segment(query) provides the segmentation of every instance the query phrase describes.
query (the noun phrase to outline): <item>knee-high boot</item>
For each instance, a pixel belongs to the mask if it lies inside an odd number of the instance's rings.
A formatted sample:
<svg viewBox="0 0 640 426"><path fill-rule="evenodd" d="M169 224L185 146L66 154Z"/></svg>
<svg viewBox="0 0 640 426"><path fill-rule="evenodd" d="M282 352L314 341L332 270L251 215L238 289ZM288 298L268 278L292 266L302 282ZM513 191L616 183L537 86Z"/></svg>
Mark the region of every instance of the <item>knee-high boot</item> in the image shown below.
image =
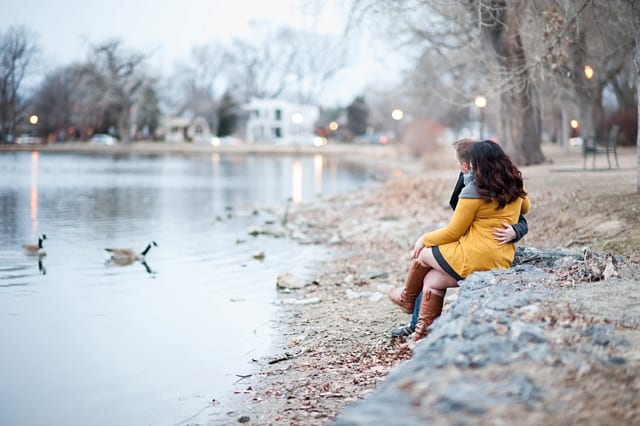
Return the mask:
<svg viewBox="0 0 640 426"><path fill-rule="evenodd" d="M420 309L418 322L414 334L414 341L418 341L427 336L428 332L428 327L433 323L436 318L440 316L443 308L444 296L440 296L432 292L427 288L423 293Z"/></svg>
<svg viewBox="0 0 640 426"><path fill-rule="evenodd" d="M430 269L430 267L424 265L417 260L414 260L412 264L403 290L397 289L393 289L388 292L388 296L392 302L401 307L404 312L411 315L416 298L422 290L424 278Z"/></svg>

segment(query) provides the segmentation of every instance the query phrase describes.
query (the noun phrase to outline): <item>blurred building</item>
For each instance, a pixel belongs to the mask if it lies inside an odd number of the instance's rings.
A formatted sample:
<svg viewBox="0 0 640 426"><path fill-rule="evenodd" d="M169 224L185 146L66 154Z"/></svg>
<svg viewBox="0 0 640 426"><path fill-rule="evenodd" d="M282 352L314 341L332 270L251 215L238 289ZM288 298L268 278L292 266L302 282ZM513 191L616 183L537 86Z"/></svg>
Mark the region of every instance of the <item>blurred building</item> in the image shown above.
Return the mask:
<svg viewBox="0 0 640 426"><path fill-rule="evenodd" d="M253 99L248 103L244 105L244 110L247 111L246 130L245 138L247 142L260 143L283 143L302 144L313 143L315 125L319 117L319 108L315 106L298 104L278 99Z"/></svg>
<svg viewBox="0 0 640 426"><path fill-rule="evenodd" d="M160 132L164 137L164 141L175 143L191 141L194 142L201 138L210 137L211 133L209 126L205 118L198 116L191 117L171 117L166 120L161 127Z"/></svg>

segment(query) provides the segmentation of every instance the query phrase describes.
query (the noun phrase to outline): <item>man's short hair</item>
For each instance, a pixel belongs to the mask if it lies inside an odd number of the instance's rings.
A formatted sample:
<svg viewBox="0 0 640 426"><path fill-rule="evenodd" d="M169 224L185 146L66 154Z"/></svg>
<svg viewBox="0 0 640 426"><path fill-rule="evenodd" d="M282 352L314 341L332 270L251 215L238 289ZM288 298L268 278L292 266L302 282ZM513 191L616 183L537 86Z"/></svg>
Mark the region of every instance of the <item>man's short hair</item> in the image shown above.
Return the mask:
<svg viewBox="0 0 640 426"><path fill-rule="evenodd" d="M456 154L459 161L464 162L468 162L470 159L470 151L472 146L476 141L475 139L468 137L453 141L453 146L456 151Z"/></svg>

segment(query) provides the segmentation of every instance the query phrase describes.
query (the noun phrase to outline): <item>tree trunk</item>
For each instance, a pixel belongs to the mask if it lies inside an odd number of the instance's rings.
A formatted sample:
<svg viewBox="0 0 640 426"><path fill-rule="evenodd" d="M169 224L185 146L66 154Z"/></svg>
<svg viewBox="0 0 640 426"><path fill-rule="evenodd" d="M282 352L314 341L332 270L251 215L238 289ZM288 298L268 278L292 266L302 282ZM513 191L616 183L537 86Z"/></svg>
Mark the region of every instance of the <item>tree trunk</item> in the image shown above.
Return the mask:
<svg viewBox="0 0 640 426"><path fill-rule="evenodd" d="M634 59L636 71L636 76L635 80L636 86L637 110L638 123L640 123L640 4L637 2L631 2L631 7L633 23L633 27L635 28L635 34ZM637 193L640 193L640 131L638 131L636 138L636 151L637 159L636 163L637 183Z"/></svg>
<svg viewBox="0 0 640 426"><path fill-rule="evenodd" d="M636 35L635 50L636 84L637 109L638 123L640 123L640 31L638 31ZM637 182L637 192L640 193L640 131L638 131L636 139L636 148L637 160L636 164ZM636 10L640 10L640 8Z"/></svg>
<svg viewBox="0 0 640 426"><path fill-rule="evenodd" d="M574 40L571 46L572 69L574 86L573 87L576 98L576 103L578 107L580 136L587 137L595 135L595 132L597 120L595 110L596 102L591 95L590 82L585 76L586 54L586 31L578 31L579 26L577 24L573 30L572 39Z"/></svg>
<svg viewBox="0 0 640 426"><path fill-rule="evenodd" d="M521 165L541 164L545 159L540 147L541 141L541 119L538 94L527 67L526 57L520 34L521 25L519 20L522 15L515 5L503 1L493 3L494 8L482 13L482 26L485 39L491 47L495 54L496 62L504 69L504 73L509 77L500 97L499 141L515 163Z"/></svg>
<svg viewBox="0 0 640 426"><path fill-rule="evenodd" d="M121 142L125 144L130 143L130 107L126 106L123 110L119 112L117 122L118 134L119 132Z"/></svg>
<svg viewBox="0 0 640 426"><path fill-rule="evenodd" d="M534 90L521 89L513 87L501 96L500 112L500 142L516 164L523 165L539 164L545 160L540 147L541 134L540 119L540 112L537 106L538 102L537 95Z"/></svg>

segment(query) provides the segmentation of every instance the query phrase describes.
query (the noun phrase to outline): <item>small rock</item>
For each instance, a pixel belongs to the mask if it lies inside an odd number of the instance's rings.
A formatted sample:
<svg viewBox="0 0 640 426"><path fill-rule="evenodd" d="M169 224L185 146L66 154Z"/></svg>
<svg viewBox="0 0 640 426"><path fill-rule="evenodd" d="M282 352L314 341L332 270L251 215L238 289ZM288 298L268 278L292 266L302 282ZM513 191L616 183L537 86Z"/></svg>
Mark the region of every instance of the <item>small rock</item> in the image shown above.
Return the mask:
<svg viewBox="0 0 640 426"><path fill-rule="evenodd" d="M350 299L355 299L368 297L372 294L369 292L356 292L352 290L348 289L347 289L345 293L347 298Z"/></svg>
<svg viewBox="0 0 640 426"><path fill-rule="evenodd" d="M377 302L383 299L384 298L384 294L379 292L373 292L369 297L368 301Z"/></svg>
<svg viewBox="0 0 640 426"><path fill-rule="evenodd" d="M306 286L305 285L304 281L300 278L290 273L286 273L278 276L276 286L280 289L300 289Z"/></svg>

